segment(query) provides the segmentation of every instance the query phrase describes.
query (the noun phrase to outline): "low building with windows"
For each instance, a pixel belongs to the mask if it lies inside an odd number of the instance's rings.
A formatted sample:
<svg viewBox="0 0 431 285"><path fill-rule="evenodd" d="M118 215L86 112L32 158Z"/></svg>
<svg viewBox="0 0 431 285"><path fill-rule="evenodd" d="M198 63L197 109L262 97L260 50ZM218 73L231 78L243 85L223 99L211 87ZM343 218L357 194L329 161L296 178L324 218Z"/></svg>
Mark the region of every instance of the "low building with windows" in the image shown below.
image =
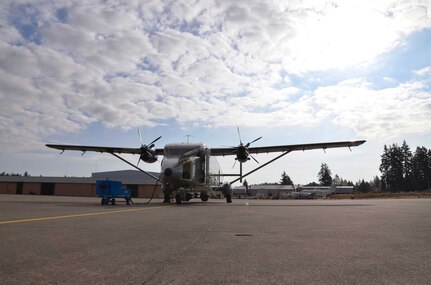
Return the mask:
<svg viewBox="0 0 431 285"><path fill-rule="evenodd" d="M160 188L160 184L155 185L156 181L147 175L139 171L131 170L124 170L120 171L114 171L93 173L91 177L72 177L18 176L0 176L0 194L15 194L46 195L69 196L83 196L92 197L96 196L96 181L108 179L121 181L124 186L132 191L132 197L147 198L151 197L154 191L154 197L163 197ZM157 177L160 173L149 173Z"/></svg>
<svg viewBox="0 0 431 285"><path fill-rule="evenodd" d="M333 185L331 186L298 186L297 188L298 192L305 193L309 193L316 197L324 197L330 194L352 194L354 191L354 186L339 186Z"/></svg>
<svg viewBox="0 0 431 285"><path fill-rule="evenodd" d="M249 185L247 190L245 186L234 187L233 192L233 196L239 198L248 198L246 197L261 199L287 199L288 195L295 190L293 185L269 184L263 184L259 185Z"/></svg>

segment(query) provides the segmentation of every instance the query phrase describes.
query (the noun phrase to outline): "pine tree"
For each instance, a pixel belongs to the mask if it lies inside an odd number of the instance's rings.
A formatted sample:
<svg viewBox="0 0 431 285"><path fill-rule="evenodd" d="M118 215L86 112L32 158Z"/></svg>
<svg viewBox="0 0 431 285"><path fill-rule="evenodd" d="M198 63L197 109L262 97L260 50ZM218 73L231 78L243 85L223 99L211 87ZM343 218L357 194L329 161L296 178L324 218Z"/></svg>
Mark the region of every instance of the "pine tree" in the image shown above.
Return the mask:
<svg viewBox="0 0 431 285"><path fill-rule="evenodd" d="M431 161L431 157L430 152L424 147L417 147L416 151L412 159L412 163L413 183L416 190L424 190L429 188L430 181Z"/></svg>
<svg viewBox="0 0 431 285"><path fill-rule="evenodd" d="M375 187L379 187L381 186L381 182L380 178L376 175L376 177L375 175L372 181L371 186Z"/></svg>
<svg viewBox="0 0 431 285"><path fill-rule="evenodd" d="M403 175L403 180L404 178L402 190L407 191L411 191L413 186L412 161L412 151L411 153L410 148L407 144L405 140L404 140L402 145L401 148L402 155Z"/></svg>
<svg viewBox="0 0 431 285"><path fill-rule="evenodd" d="M394 144L388 148L385 144L384 148L384 152L382 156L381 164L379 168L382 174L382 187L384 191L396 192L402 190L405 184L404 171L403 173L404 158L402 148L397 145L398 144Z"/></svg>
<svg viewBox="0 0 431 285"><path fill-rule="evenodd" d="M389 162L389 156L388 152L389 152L388 148L385 144L384 147L383 153L381 156L381 163L379 167L380 173L381 171L382 190L384 191L388 191L388 182Z"/></svg>
<svg viewBox="0 0 431 285"><path fill-rule="evenodd" d="M318 174L319 181L322 186L330 186L332 183L332 179L331 172L327 164L326 163L322 163L321 166L321 168Z"/></svg>
<svg viewBox="0 0 431 285"><path fill-rule="evenodd" d="M355 190L361 193L366 193L370 192L371 188L371 186L369 182L365 182L365 180L363 179L359 181L358 181L355 186Z"/></svg>
<svg viewBox="0 0 431 285"><path fill-rule="evenodd" d="M284 171L281 176L280 184L283 185L293 185L293 181L291 179L286 173L285 171Z"/></svg>

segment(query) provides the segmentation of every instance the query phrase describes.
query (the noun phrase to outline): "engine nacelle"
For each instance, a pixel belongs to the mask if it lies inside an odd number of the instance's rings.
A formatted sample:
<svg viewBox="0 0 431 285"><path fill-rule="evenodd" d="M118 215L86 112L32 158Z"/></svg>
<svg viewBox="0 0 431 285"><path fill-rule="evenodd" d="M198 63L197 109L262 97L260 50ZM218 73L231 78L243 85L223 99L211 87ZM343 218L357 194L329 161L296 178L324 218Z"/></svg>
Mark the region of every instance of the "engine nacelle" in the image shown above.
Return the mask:
<svg viewBox="0 0 431 285"><path fill-rule="evenodd" d="M148 148L144 148L146 147L142 148L141 147L142 151L140 155L140 159L145 162L148 163L153 163L157 161L157 155L155 151L155 150Z"/></svg>
<svg viewBox="0 0 431 285"><path fill-rule="evenodd" d="M236 154L236 158L239 162L243 163L248 161L249 159L250 161L249 154L249 153L246 147L242 145L240 145L237 150Z"/></svg>

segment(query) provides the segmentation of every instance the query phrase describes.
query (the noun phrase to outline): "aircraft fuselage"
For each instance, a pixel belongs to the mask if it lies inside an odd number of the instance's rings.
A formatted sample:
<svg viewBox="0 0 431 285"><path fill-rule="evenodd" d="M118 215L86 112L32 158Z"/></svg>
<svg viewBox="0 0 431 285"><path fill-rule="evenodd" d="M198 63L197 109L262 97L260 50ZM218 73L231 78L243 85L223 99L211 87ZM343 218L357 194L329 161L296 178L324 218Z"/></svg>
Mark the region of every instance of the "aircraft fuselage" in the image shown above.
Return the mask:
<svg viewBox="0 0 431 285"><path fill-rule="evenodd" d="M216 176L220 173L220 168L217 159L211 156L210 150L202 144L193 144L167 144L164 149L164 157L161 163L161 184L162 182L164 192L182 191L197 192L205 192L221 186L220 181L220 176Z"/></svg>

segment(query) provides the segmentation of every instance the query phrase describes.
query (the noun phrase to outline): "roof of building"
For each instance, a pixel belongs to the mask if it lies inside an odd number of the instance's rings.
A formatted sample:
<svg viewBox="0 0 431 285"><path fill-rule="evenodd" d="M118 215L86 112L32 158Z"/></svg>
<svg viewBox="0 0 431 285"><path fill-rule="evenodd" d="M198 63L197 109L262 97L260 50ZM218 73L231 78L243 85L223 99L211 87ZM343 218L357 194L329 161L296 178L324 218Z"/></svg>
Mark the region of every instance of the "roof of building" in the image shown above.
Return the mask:
<svg viewBox="0 0 431 285"><path fill-rule="evenodd" d="M114 180L118 180L125 184L155 184L155 180L147 175L139 171L131 170L124 170L120 171L113 171L92 173L92 177L59 177L37 176L0 176L0 182L17 182L40 183L64 183L77 184L96 183L97 180L103 180L107 179ZM150 172L149 173L157 177L161 174L160 173Z"/></svg>
<svg viewBox="0 0 431 285"><path fill-rule="evenodd" d="M249 189L258 190L292 190L295 188L291 185L272 184L263 184L259 185L248 185ZM238 186L234 188L237 189L245 189L245 186Z"/></svg>

